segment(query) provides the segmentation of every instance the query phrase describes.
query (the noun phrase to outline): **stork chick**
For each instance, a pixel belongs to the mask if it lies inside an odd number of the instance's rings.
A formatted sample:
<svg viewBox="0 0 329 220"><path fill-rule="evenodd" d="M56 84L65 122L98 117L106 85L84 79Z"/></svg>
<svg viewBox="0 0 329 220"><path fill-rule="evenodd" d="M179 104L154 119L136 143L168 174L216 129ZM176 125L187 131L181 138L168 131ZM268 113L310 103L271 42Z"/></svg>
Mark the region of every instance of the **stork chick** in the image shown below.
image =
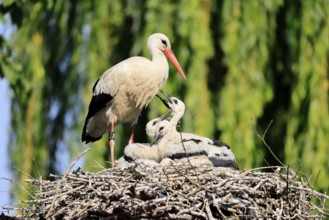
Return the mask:
<svg viewBox="0 0 329 220"><path fill-rule="evenodd" d="M158 123L158 128L156 132L155 137L151 144L152 146L156 143L159 150L159 155L161 160L165 158L176 159L180 159L186 157L196 156L201 155L208 155L208 146L206 142L202 141L196 140L194 135L191 139L190 134L177 132L176 127L177 123L173 120L175 117L173 114L170 120L163 120Z"/></svg>
<svg viewBox="0 0 329 220"><path fill-rule="evenodd" d="M159 151L158 147L159 146L155 145L150 146L150 144L138 143L130 143L125 147L124 152L124 159L129 162L140 160L152 160L156 162L160 162ZM146 128L146 132L149 137L153 139L156 134L156 130L158 126L158 125L169 112L169 111L159 117L152 120L147 123Z"/></svg>
<svg viewBox="0 0 329 220"><path fill-rule="evenodd" d="M180 100L174 97L172 97L165 92L161 91L167 98L169 100L165 100L158 96L167 107L171 110L172 114L169 121L163 121L160 123L158 123L158 129L155 137L153 143L158 142L159 151L162 158L167 157L171 159L180 159L186 157L201 155L207 155L207 161L204 161L205 164L209 163L209 159L213 165L213 166L228 167L235 169L239 169L234 155L228 145L218 140L214 140L191 133L177 132L176 128L177 124L184 114L185 110L185 104ZM199 158L205 158L204 156Z"/></svg>

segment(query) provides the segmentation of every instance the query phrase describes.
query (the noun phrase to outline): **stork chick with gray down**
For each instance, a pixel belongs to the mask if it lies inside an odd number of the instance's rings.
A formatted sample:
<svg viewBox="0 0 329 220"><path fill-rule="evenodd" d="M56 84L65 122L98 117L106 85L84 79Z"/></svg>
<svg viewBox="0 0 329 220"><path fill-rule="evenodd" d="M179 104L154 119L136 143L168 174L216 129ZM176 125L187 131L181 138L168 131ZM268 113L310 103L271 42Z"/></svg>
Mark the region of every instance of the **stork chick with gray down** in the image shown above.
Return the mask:
<svg viewBox="0 0 329 220"><path fill-rule="evenodd" d="M161 160L165 158L176 159L180 159L186 157L202 155L208 155L208 147L206 143L200 141L195 142L195 140L188 137L183 133L177 132L176 128L176 124L169 120L164 120L158 123L158 130L156 131L156 135L152 143L152 147L155 143L159 150L159 155Z"/></svg>
<svg viewBox="0 0 329 220"><path fill-rule="evenodd" d="M160 155L161 158L180 159L187 157L201 156L200 159L203 158L204 164L208 164L210 160L214 167L229 167L235 169L239 169L234 155L228 145L220 141L197 135L192 133L178 132L176 128L179 121L183 116L185 112L185 104L180 100L175 97L172 97L161 90L162 94L169 100L166 100L158 96L166 106L170 109L172 113L168 120L164 120L158 123L158 127L156 134L152 143L157 143ZM203 157L205 155L208 157Z"/></svg>
<svg viewBox="0 0 329 220"><path fill-rule="evenodd" d="M143 158L134 160L129 160L123 156L116 160L115 166L119 168L124 169L128 168L132 166L138 165L155 166L159 166L159 163L155 162L154 160L144 159Z"/></svg>
<svg viewBox="0 0 329 220"><path fill-rule="evenodd" d="M125 147L124 152L124 156L123 156L126 161L131 162L139 160L151 160L156 162L160 162L159 150L158 146L154 143L151 147L149 143L130 143ZM159 117L152 120L147 123L146 128L146 132L149 137L153 139L156 134L156 131L160 122L168 115L169 111Z"/></svg>

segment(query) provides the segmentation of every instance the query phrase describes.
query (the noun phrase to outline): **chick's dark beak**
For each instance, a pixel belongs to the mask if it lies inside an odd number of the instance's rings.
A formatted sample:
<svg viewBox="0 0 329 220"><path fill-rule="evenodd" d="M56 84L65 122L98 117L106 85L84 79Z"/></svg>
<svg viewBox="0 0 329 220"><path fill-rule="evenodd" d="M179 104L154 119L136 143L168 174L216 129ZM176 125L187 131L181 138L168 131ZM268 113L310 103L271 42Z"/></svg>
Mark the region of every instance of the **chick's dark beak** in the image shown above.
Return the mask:
<svg viewBox="0 0 329 220"><path fill-rule="evenodd" d="M163 95L167 97L168 100L171 100L172 96L171 96L162 90L160 90L160 91Z"/></svg>
<svg viewBox="0 0 329 220"><path fill-rule="evenodd" d="M168 115L170 111L165 112L163 115L162 114L159 118L161 121Z"/></svg>
<svg viewBox="0 0 329 220"><path fill-rule="evenodd" d="M156 95L168 109L171 109L169 105L167 100L165 100L160 96L158 94Z"/></svg>

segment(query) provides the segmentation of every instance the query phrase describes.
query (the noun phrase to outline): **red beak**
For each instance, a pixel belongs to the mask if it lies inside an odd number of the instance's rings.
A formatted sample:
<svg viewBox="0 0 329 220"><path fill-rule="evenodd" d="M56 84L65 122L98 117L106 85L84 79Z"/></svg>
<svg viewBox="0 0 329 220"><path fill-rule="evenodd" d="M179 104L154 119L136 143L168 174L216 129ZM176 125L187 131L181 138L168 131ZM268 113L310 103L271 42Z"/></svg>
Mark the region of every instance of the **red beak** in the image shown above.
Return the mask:
<svg viewBox="0 0 329 220"><path fill-rule="evenodd" d="M168 58L175 67L182 77L186 80L186 78L185 74L180 65L176 57L171 49L172 48L166 48L164 51L165 56Z"/></svg>

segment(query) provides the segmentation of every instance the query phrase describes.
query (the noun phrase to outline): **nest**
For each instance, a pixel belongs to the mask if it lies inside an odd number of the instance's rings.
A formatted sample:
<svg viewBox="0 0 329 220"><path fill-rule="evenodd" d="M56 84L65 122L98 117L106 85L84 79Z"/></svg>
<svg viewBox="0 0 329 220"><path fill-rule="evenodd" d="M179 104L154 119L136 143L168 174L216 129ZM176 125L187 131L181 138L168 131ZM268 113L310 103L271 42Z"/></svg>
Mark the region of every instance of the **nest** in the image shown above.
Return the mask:
<svg viewBox="0 0 329 220"><path fill-rule="evenodd" d="M276 172L263 172L274 167L254 169L247 171L238 171L217 167L201 166L177 165L151 167L140 164L126 169L105 169L97 173L84 172L80 169L63 176L57 176L55 181L37 179L29 180L30 184L36 186L38 190L34 194L34 200L25 201L22 211L23 218L42 219L49 219L50 217L58 219L66 218L73 219L188 219L247 219L260 218L293 219L319 219L328 217L328 210L324 207L324 203L329 197L313 190L308 184L304 183L302 178L298 181L293 179L293 175L283 174L288 169L283 167L275 167ZM317 201L312 204L311 199Z"/></svg>

